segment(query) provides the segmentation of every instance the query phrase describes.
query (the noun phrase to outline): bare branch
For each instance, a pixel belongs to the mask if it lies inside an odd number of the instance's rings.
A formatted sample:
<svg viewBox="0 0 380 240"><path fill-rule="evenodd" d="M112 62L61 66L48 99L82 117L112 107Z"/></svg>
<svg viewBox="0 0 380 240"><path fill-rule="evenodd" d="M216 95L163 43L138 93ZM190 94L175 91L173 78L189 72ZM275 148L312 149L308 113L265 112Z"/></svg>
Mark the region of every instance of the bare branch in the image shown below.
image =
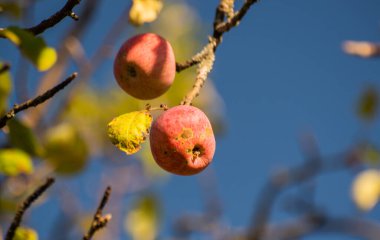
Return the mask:
<svg viewBox="0 0 380 240"><path fill-rule="evenodd" d="M255 212L252 218L248 234L248 238L251 240L260 240L265 233L267 223L274 203L277 197L281 192L283 190L288 187L306 182L322 172L330 170L338 170L354 166L354 164L358 162L352 159L352 154L343 153L345 154L340 154L331 158L326 158L323 162L318 159L318 161L307 161L303 163L304 164L290 169L281 171L274 175L264 187L257 204L255 208Z"/></svg>
<svg viewBox="0 0 380 240"><path fill-rule="evenodd" d="M199 55L203 57L203 58L200 63L197 71L197 75L194 86L193 87L190 91L184 98L184 99L181 104L186 105L190 105L192 101L195 97L199 95L200 90L203 86L207 78L208 74L211 70L213 66L213 64L215 60L214 48L216 44L216 42L214 38L212 38L209 43L202 51Z"/></svg>
<svg viewBox="0 0 380 240"><path fill-rule="evenodd" d="M238 25L241 20L245 15L248 11L252 5L258 2L258 0L246 0L245 2L239 11L234 14L234 16L227 20L227 21L220 24L216 27L216 31L222 33L228 32L230 29Z"/></svg>
<svg viewBox="0 0 380 240"><path fill-rule="evenodd" d="M40 95L21 104L17 104L9 111L4 116L0 118L0 128L3 128L6 124L7 121L15 117L16 114L31 107L35 107L49 99L53 97L55 94L63 89L77 77L77 73L74 73L62 82L51 89Z"/></svg>
<svg viewBox="0 0 380 240"><path fill-rule="evenodd" d="M365 239L376 240L380 234L380 223L373 220L350 217L334 217L316 213L317 214L308 214L304 216L301 216L291 220L276 224L268 224L266 227L266 234L259 238L264 240L279 239L298 239L316 232L323 233L331 233L342 234L342 235L359 237L361 239Z"/></svg>
<svg viewBox="0 0 380 240"><path fill-rule="evenodd" d="M70 27L61 41L61 46L57 47L58 51L57 55L59 56L56 63L43 77L39 82L40 83L37 89L37 93L41 94L56 85L62 77L69 62L68 60L70 55L68 51L64 45L68 40L69 38L74 37L80 39L86 29L91 22L91 20L94 16L99 5L99 0L84 1L80 14L81 20L74 24ZM44 117L50 103L49 102L39 107L39 108L34 111L27 113L30 126L40 128L44 121L40 121ZM81 80L84 74L80 73Z"/></svg>
<svg viewBox="0 0 380 240"><path fill-rule="evenodd" d="M44 184L43 184L34 191L22 204L17 211L15 216L9 228L5 237L5 240L12 240L14 237L16 231L20 224L22 220L22 218L25 212L37 198L38 198L53 184L55 180L52 178L48 178Z"/></svg>
<svg viewBox="0 0 380 240"><path fill-rule="evenodd" d="M83 240L90 240L97 231L105 227L112 217L111 214L107 214L103 216L102 217L102 212L109 199L111 192L111 188L112 187L108 186L105 191L102 199L99 205L95 214L89 230L87 234L83 237Z"/></svg>
<svg viewBox="0 0 380 240"><path fill-rule="evenodd" d="M42 33L49 28L53 27L63 19L68 16L74 19L74 20L78 20L78 16L72 11L73 8L80 3L80 0L68 0L66 4L58 11L54 14L48 18L40 22L38 25L28 28L24 29L29 31L35 35L41 34Z"/></svg>
<svg viewBox="0 0 380 240"><path fill-rule="evenodd" d="M178 72L178 73L199 63L200 63L201 60L196 58L200 53L198 53L189 60L188 60L184 63L178 63L177 61L176 66L176 72Z"/></svg>
<svg viewBox="0 0 380 240"><path fill-rule="evenodd" d="M216 10L213 26L214 26L213 35L209 40L209 43L197 54L189 60L184 63L185 64L176 63L176 71L179 72L184 70L192 66L196 65L200 65L197 72L197 76L193 87L185 97L181 104L190 105L192 101L199 93L207 78L209 73L212 69L215 58L215 52L220 43L221 43L223 34L228 31L233 27L237 26L238 22L243 18L249 9L249 7L255 3L259 0L247 0L238 12L231 16L231 11L233 11L234 0L221 0ZM212 48L209 52L209 46L212 45ZM225 21L226 16L229 18Z"/></svg>

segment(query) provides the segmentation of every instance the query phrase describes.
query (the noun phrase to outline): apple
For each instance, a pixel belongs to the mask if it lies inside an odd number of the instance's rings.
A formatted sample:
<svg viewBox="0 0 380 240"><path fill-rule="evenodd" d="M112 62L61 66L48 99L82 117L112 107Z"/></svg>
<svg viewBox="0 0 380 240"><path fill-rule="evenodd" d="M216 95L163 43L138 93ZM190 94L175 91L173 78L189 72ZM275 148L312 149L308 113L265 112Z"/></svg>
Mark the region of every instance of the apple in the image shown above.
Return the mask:
<svg viewBox="0 0 380 240"><path fill-rule="evenodd" d="M150 144L153 157L159 166L169 172L180 175L192 175L200 172L208 166L212 161L215 150L215 139L211 124L206 115L199 109L192 106L180 105L163 112L153 123L150 132Z"/></svg>
<svg viewBox="0 0 380 240"><path fill-rule="evenodd" d="M170 43L160 36L152 33L146 33L134 36L125 42L121 47L118 52L114 62L114 75L119 86L126 92L132 96L139 99L146 100L157 98L163 94L169 89L173 82L175 77L176 69L174 53Z"/></svg>

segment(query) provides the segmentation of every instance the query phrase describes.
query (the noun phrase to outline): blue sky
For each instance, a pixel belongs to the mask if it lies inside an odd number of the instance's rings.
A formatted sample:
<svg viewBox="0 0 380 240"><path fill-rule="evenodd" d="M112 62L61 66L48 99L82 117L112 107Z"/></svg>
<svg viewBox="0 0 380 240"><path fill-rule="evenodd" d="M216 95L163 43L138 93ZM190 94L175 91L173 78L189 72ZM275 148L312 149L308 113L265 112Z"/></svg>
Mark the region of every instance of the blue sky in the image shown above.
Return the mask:
<svg viewBox="0 0 380 240"><path fill-rule="evenodd" d="M380 144L379 132L380 125L378 120L370 126L365 127L355 114L355 109L359 95L370 84L380 88L380 60L365 60L346 55L341 49L341 45L344 40L359 40L380 41L380 0L326 0L316 1L294 0L262 0L253 7L238 27L225 34L223 41L216 53L216 61L211 76L224 102L224 108L227 125L226 133L217 138L217 150L210 170L215 175L217 182L217 189L223 208L223 218L225 223L238 228L246 226L252 213L254 204L264 184L272 172L283 167L293 166L302 162L303 158L299 145L300 136L305 133L314 134L322 155L329 155L343 151L359 141L358 137L364 128L365 136L375 143ZM186 177L174 176L158 185L156 190L160 195L164 211L163 237L170 235L170 225L181 213L202 211L203 207L202 193L199 187L200 177ZM316 199L319 206L336 216L350 216L357 213L350 197L350 187L355 171L324 175L317 178ZM114 20L121 8L116 7L124 2L120 0L104 3L98 15L95 19L96 24L85 37L86 47L91 51L100 41L103 34L101 28ZM187 1L187 4L194 8L204 23L206 33L211 33L214 10L218 0L210 1ZM282 210L281 204L276 204L272 220L276 221L283 220L291 216ZM343 236L333 235L319 235L303 238L308 240L331 239L356 239ZM60 31L70 19L66 19L54 30L47 31L45 36L59 39ZM37 16L44 16L56 8L55 4L41 1L45 8L38 10ZM111 60L101 68L102 74L109 74L112 70ZM10 58L15 58L16 51L5 50L5 53L11 52ZM380 220L377 214L364 214L377 220ZM94 205L97 200L88 200L88 204ZM78 179L79 183L83 183L85 179ZM207 41L206 34L202 41ZM94 171L100 166L93 166Z"/></svg>

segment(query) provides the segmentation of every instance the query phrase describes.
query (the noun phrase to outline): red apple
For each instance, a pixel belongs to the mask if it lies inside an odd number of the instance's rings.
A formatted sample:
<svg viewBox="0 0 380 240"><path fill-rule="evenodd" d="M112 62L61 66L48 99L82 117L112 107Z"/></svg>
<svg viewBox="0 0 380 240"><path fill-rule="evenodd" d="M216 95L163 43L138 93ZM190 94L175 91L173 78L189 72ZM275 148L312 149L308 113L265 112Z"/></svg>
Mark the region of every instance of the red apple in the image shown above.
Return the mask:
<svg viewBox="0 0 380 240"><path fill-rule="evenodd" d="M174 79L176 71L175 60L173 50L169 42L156 34L150 33L146 33L144 34L136 35L125 42L121 47L114 61L114 75L119 86L127 93L136 98L145 100L157 98L167 91L171 85Z"/></svg>
<svg viewBox="0 0 380 240"><path fill-rule="evenodd" d="M212 160L215 150L215 139L210 121L204 113L199 109L192 106L181 105L171 108L164 112L153 122L150 133L150 144L153 157L159 166L172 173L180 175L192 175L200 172L208 166Z"/></svg>

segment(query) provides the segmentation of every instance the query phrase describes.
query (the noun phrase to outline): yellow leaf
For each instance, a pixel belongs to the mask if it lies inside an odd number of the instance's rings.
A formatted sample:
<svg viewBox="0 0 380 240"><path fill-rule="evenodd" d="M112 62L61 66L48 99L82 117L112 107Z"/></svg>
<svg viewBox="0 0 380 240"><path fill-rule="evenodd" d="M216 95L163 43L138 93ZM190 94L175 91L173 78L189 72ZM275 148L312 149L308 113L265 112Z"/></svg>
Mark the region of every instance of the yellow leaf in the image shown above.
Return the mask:
<svg viewBox="0 0 380 240"><path fill-rule="evenodd" d="M56 52L53 48L46 46L45 41L40 37L35 36L31 33L27 31L17 27L9 27L0 31L0 34L7 38L20 49L21 53L33 63L39 71L45 71L49 69L57 60L57 56Z"/></svg>
<svg viewBox="0 0 380 240"><path fill-rule="evenodd" d="M133 4L130 10L129 17L131 23L137 26L144 24L146 22L153 22L158 16L163 6L162 0L133 0Z"/></svg>
<svg viewBox="0 0 380 240"><path fill-rule="evenodd" d="M121 150L128 154L132 154L137 152L141 147L141 145L145 140L152 122L152 117L148 111L144 110L142 111L137 111L121 115L113 119L108 125L108 135L112 143Z"/></svg>
<svg viewBox="0 0 380 240"><path fill-rule="evenodd" d="M1 150L0 151L0 174L4 174L8 176L16 176L16 175L24 173L25 174L29 174L33 172L33 167L31 158L24 152L18 149L3 149Z"/></svg>
<svg viewBox="0 0 380 240"><path fill-rule="evenodd" d="M362 172L356 177L353 183L352 188L352 196L355 203L360 209L367 211L371 210L375 206L379 199L380 193L380 172L377 170L370 169Z"/></svg>
<svg viewBox="0 0 380 240"><path fill-rule="evenodd" d="M51 68L54 63L56 62L57 58L57 54L54 48L48 47L44 46L46 47L43 47L37 56L36 61L36 66L39 71L45 71Z"/></svg>
<svg viewBox="0 0 380 240"><path fill-rule="evenodd" d="M132 239L137 240L152 240L156 239L157 234L159 217L158 204L156 200L153 196L145 196L137 201L134 207L129 213L126 218L125 227L128 232L132 237Z"/></svg>
<svg viewBox="0 0 380 240"><path fill-rule="evenodd" d="M38 235L36 231L34 229L22 227L18 227L16 230L15 235L13 239L14 240L38 240Z"/></svg>

